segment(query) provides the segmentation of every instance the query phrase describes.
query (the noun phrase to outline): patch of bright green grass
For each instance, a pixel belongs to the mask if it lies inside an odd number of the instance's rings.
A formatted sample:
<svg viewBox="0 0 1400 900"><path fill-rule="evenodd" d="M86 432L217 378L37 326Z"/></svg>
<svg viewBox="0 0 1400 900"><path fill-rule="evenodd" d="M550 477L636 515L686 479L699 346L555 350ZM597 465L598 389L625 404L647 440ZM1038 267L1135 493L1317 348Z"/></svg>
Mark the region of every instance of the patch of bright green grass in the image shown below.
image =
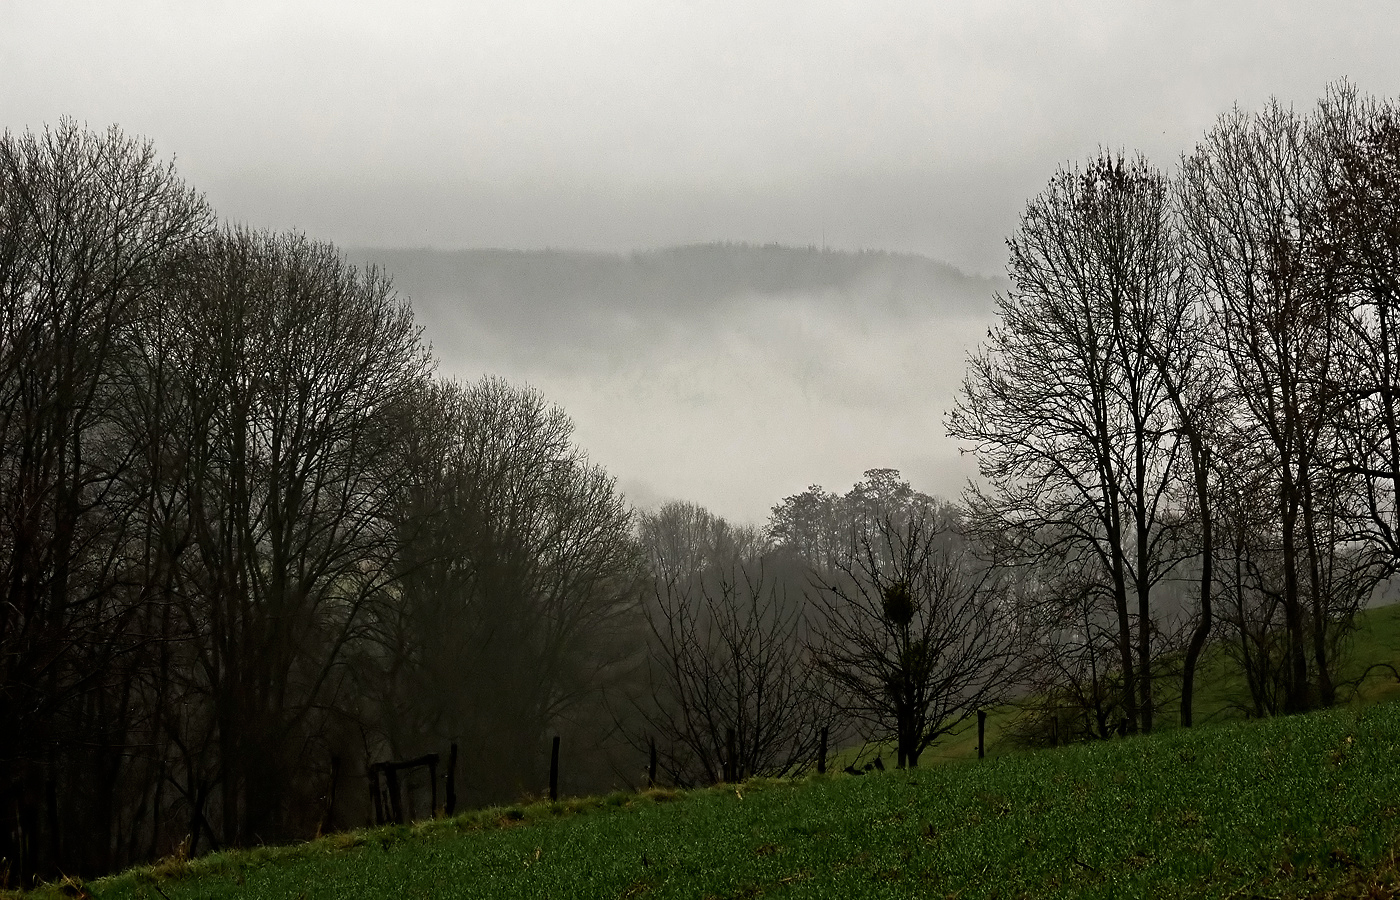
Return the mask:
<svg viewBox="0 0 1400 900"><path fill-rule="evenodd" d="M813 778L805 782L759 782L688 793L628 796L491 811L430 825L339 835L296 848L229 854L128 873L89 884L86 891L99 898L634 897L1050 897L1293 896L1368 884L1395 867L1393 850L1400 841L1400 702L1264 721L1228 723L1131 739L865 776Z"/></svg>
<svg viewBox="0 0 1400 900"><path fill-rule="evenodd" d="M1346 682L1356 681L1358 690L1355 702L1367 703L1400 698L1400 603L1368 609L1358 617L1357 626L1343 664L1342 680Z"/></svg>
<svg viewBox="0 0 1400 900"><path fill-rule="evenodd" d="M1344 655L1337 679L1340 702L1364 705L1400 698L1400 603L1362 610ZM1198 664L1193 712L1197 725L1248 718L1251 713L1248 684L1224 649L1217 643L1208 646ZM920 766L977 758L976 717L970 717L926 750L920 760ZM1022 711L1015 703L989 708L984 747L989 758L1017 751L1014 726ZM1156 719L1157 730L1178 728L1180 715L1180 675L1163 676L1156 689L1160 706ZM863 763L881 754L887 763L897 756L893 742L844 748L831 764L834 772L853 762ZM1214 637L1217 642L1228 638L1225 628L1217 626Z"/></svg>
<svg viewBox="0 0 1400 900"><path fill-rule="evenodd" d="M1355 629L1341 655L1339 668L1335 673L1339 702L1363 705L1400 697L1400 603L1363 610L1358 616ZM1200 661L1196 681L1196 694L1193 706L1196 723L1244 718L1252 714L1249 690L1243 675L1218 642L1231 640L1228 630L1218 626L1213 636L1217 643L1208 646ZM1159 712L1158 727L1175 727L1179 719L1180 676L1166 679L1158 689L1159 696L1171 698Z"/></svg>

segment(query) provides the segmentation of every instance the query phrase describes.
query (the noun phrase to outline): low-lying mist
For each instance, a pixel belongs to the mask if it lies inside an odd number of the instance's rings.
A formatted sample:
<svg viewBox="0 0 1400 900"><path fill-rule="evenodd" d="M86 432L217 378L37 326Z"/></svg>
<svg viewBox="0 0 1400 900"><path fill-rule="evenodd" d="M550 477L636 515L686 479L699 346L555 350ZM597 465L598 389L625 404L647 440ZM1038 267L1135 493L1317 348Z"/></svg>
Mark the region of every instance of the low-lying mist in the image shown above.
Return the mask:
<svg viewBox="0 0 1400 900"><path fill-rule="evenodd" d="M845 486L873 466L898 468L923 491L953 496L975 469L943 433L942 418L960 382L966 354L986 334L999 281L970 275L928 258L903 254L715 244L620 255L549 251L448 251L361 249L351 255L383 266L412 305L447 374L469 380L491 373L539 387L575 419L579 443L615 476L632 503L645 508L670 499L690 499L732 519L762 524L773 504L813 483Z"/></svg>

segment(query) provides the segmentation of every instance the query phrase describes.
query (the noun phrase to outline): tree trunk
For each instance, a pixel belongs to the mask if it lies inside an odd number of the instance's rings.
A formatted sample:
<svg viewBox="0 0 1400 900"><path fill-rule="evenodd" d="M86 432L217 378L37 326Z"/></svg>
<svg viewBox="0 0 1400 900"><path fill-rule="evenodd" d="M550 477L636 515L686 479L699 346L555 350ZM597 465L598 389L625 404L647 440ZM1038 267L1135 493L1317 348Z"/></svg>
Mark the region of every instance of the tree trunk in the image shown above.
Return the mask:
<svg viewBox="0 0 1400 900"><path fill-rule="evenodd" d="M1199 659L1208 639L1213 622L1212 599L1213 559L1213 520L1209 492L1209 451L1200 445L1199 437L1191 435L1191 449L1195 471L1195 485L1201 520L1201 572L1199 586L1199 617L1190 639L1184 661L1180 719L1182 727L1192 728L1195 675Z"/></svg>
<svg viewBox="0 0 1400 900"><path fill-rule="evenodd" d="M1297 573L1297 553L1296 549L1297 515L1296 491L1291 472L1285 462L1284 469L1282 527L1285 623L1288 635L1289 677L1285 679L1285 713L1304 712L1311 707L1302 614Z"/></svg>

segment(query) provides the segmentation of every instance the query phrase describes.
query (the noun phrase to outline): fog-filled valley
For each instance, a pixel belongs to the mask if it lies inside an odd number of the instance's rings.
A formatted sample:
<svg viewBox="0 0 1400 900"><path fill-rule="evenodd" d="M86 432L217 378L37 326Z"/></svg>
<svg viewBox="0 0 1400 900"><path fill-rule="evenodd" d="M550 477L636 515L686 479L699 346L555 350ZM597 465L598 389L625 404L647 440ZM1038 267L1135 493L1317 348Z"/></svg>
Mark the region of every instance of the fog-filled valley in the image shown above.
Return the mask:
<svg viewBox="0 0 1400 900"><path fill-rule="evenodd" d="M962 362L992 322L993 297L1006 280L968 275L935 260L908 254L733 244L709 244L619 254L557 251L352 249L349 256L381 265L412 304L445 374L473 379L489 372L536 386L571 413L581 445L616 476L631 502L647 509L667 500L693 500L735 520L762 525L774 503L812 484L853 484L865 468L897 468L924 490L954 497L976 468L944 435L942 421L962 376Z"/></svg>

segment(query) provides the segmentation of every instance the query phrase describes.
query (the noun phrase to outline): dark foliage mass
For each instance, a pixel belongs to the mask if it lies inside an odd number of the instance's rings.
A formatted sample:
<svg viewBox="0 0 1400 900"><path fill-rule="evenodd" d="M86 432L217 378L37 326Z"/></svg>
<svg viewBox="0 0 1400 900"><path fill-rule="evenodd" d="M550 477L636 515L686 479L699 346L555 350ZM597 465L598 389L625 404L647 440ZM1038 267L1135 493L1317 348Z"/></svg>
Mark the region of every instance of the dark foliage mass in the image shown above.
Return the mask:
<svg viewBox="0 0 1400 900"><path fill-rule="evenodd" d="M462 745L464 800L513 799L531 785L552 728L600 740L598 692L626 662L641 570L630 515L608 477L572 446L569 420L534 392L491 381L467 387L439 381L409 309L377 270L352 267L335 248L295 235L228 229L145 143L64 123L51 131L0 137L0 724L0 885L60 871L97 872L166 853L310 836L319 829L365 822L364 772L370 762Z"/></svg>

